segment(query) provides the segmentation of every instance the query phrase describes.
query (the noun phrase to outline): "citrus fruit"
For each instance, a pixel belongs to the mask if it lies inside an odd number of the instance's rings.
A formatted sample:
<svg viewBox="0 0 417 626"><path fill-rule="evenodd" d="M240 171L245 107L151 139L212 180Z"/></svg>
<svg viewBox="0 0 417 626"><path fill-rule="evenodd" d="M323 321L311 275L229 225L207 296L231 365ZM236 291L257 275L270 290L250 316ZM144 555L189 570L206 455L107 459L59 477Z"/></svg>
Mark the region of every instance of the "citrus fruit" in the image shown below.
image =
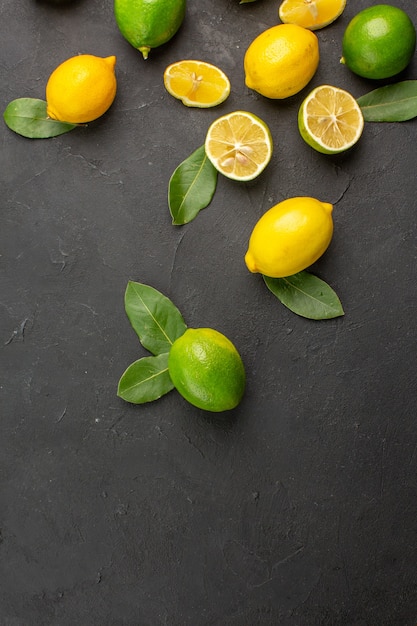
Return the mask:
<svg viewBox="0 0 417 626"><path fill-rule="evenodd" d="M175 35L184 20L186 9L186 0L114 0L114 13L117 24L121 33L128 42L142 53L143 57L147 59L150 50L166 43Z"/></svg>
<svg viewBox="0 0 417 626"><path fill-rule="evenodd" d="M272 136L267 125L258 117L251 113L244 111L234 111L215 120L208 129L205 142L205 151L207 156L217 170L227 177L235 180L244 181L252 180L261 173L271 159L273 148Z"/></svg>
<svg viewBox="0 0 417 626"><path fill-rule="evenodd" d="M401 72L409 63L414 53L416 44L416 33L414 25L408 15L400 8L385 4L381 4L366 8L360 12L350 21L343 35L342 46L343 55L341 61L354 73L369 79L383 79L391 77Z"/></svg>
<svg viewBox="0 0 417 626"><path fill-rule="evenodd" d="M295 24L279 24L264 31L253 40L246 51L244 59L245 82L247 86L264 96L273 99L282 99L294 95L303 89L313 77L317 69L319 61L319 46L317 36L311 31Z"/></svg>
<svg viewBox="0 0 417 626"><path fill-rule="evenodd" d="M245 387L245 372L243 363L239 354L233 343L223 334L211 328L189 328L172 344L168 358L168 368L172 382L181 395L189 402L199 408L215 412L225 411L235 408L241 400Z"/></svg>
<svg viewBox="0 0 417 626"><path fill-rule="evenodd" d="M284 0L279 7L279 17L283 23L290 23L298 25L311 30L321 29L334 21L341 15L345 8L346 4L346 0Z"/></svg>
<svg viewBox="0 0 417 626"><path fill-rule="evenodd" d="M187 106L205 108L216 106L226 100L230 93L230 81L226 75L222 70L215 66L203 61L193 60L183 60L172 64L167 67L164 73L164 85L168 92L174 97L181 100Z"/></svg>
<svg viewBox="0 0 417 626"><path fill-rule="evenodd" d="M248 250L245 256L245 263L251 272L257 272L270 277L282 278L298 273L313 264L325 251L329 245L333 234L332 205L310 197L295 197L284 200L267 211L256 224L250 236Z"/></svg>
<svg viewBox="0 0 417 626"><path fill-rule="evenodd" d="M47 115L55 120L77 124L93 121L105 113L111 105L115 97L117 86L115 72L116 56L111 56L103 58L92 55L85 54L76 56L66 60L53 71L48 80L46 87Z"/></svg>
<svg viewBox="0 0 417 626"><path fill-rule="evenodd" d="M345 90L329 85L322 85L314 89L305 99L299 108L298 119L299 132L308 145L320 152L326 154L336 154L351 148L359 139L363 131L364 123L363 115L359 105L353 96Z"/></svg>

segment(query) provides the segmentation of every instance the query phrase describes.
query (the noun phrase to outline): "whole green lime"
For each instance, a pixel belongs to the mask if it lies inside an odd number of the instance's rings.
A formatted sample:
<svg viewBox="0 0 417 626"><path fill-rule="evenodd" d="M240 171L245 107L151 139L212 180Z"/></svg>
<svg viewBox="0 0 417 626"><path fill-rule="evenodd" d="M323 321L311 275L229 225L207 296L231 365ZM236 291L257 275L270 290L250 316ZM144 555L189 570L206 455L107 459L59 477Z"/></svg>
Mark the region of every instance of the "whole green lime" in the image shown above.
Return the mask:
<svg viewBox="0 0 417 626"><path fill-rule="evenodd" d="M409 16L400 8L385 4L381 4L366 8L360 12L350 21L343 35L342 46L343 55L341 61L347 65L351 71L360 76L371 79L383 79L391 77L401 72L410 62L416 48L416 30Z"/></svg>
<svg viewBox="0 0 417 626"><path fill-rule="evenodd" d="M149 51L169 41L176 33L184 20L186 8L186 0L114 0L114 15L120 31L127 41L134 47L142 52L144 59L148 57Z"/></svg>
<svg viewBox="0 0 417 626"><path fill-rule="evenodd" d="M219 412L235 408L241 400L245 389L245 372L243 363L235 346L225 335L211 328L188 328L173 344L169 353L168 362L169 373L174 386L183 397L194 406L208 411Z"/></svg>

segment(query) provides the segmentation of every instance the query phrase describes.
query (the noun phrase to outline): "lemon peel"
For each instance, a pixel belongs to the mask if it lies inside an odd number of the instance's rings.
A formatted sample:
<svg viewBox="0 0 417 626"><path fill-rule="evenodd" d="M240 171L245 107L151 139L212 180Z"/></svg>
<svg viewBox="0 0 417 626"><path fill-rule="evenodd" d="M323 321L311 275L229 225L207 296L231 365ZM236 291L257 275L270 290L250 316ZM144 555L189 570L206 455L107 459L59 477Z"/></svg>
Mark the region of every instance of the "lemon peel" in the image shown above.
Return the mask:
<svg viewBox="0 0 417 626"><path fill-rule="evenodd" d="M294 95L303 89L313 77L318 67L319 61L319 43L316 34L310 30L294 24L279 24L264 31L254 39L247 49L244 57L245 85L266 97L273 99L283 99Z"/></svg>
<svg viewBox="0 0 417 626"><path fill-rule="evenodd" d="M248 249L244 258L246 265L250 272L263 274L272 278L281 278L293 275L305 269L318 260L329 246L333 233L332 204L310 197L299 196L287 199L279 203L267 211L256 223L249 240Z"/></svg>
<svg viewBox="0 0 417 626"><path fill-rule="evenodd" d="M116 56L110 56L105 58L85 54L72 57L63 62L53 71L48 80L46 87L47 115L52 119L64 122L79 124L93 121L105 113L112 104L116 94L117 86L115 74Z"/></svg>

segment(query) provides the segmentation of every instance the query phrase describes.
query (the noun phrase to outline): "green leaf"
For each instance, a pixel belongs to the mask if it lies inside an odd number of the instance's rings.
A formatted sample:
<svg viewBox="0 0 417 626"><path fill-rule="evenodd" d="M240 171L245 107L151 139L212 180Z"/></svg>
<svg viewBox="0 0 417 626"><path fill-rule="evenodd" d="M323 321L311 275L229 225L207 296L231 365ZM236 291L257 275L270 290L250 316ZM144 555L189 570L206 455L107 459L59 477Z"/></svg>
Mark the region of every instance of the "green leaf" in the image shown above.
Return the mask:
<svg viewBox="0 0 417 626"><path fill-rule="evenodd" d="M187 327L180 312L168 298L152 287L137 282L129 281L125 293L125 310L132 326L137 334L142 345L153 354L157 355L169 352L173 342L184 333Z"/></svg>
<svg viewBox="0 0 417 626"><path fill-rule="evenodd" d="M407 80L378 88L358 98L357 101L362 111L365 121L372 122L397 122L409 120L417 116L417 80Z"/></svg>
<svg viewBox="0 0 417 626"><path fill-rule="evenodd" d="M194 152L176 168L169 181L168 198L169 209L173 220L173 225L182 225L187 223L195 218L199 211L207 207L213 197L217 183L218 172L207 158L204 145Z"/></svg>
<svg viewBox="0 0 417 626"><path fill-rule="evenodd" d="M170 378L168 370L168 353L156 356L144 357L136 361L129 366L120 378L118 386L117 395L128 402L138 404L154 401L172 390L174 386Z"/></svg>
<svg viewBox="0 0 417 626"><path fill-rule="evenodd" d="M31 98L20 98L9 103L5 110L3 115L6 125L14 132L28 138L50 138L68 132L76 127L76 124L64 123L53 120L48 117L46 111L47 103L43 100Z"/></svg>
<svg viewBox="0 0 417 626"><path fill-rule="evenodd" d="M305 271L303 271L291 276L284 278L274 278L263 276L265 283L272 293L289 309L300 316L315 320L335 318L344 314L343 308L337 295L329 285L317 277Z"/></svg>

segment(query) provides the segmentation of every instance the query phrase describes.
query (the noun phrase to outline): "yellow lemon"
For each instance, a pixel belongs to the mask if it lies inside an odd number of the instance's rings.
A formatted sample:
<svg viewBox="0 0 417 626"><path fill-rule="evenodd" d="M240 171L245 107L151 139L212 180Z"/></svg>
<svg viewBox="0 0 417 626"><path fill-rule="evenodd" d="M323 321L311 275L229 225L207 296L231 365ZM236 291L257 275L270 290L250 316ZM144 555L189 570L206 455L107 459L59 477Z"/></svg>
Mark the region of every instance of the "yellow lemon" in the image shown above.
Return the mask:
<svg viewBox="0 0 417 626"><path fill-rule="evenodd" d="M250 237L248 250L245 256L245 263L251 272L257 272L270 277L279 278L290 276L305 269L314 263L325 251L329 245L333 235L332 204L309 197L293 197L280 202L265 213L259 220L255 226Z"/></svg>
<svg viewBox="0 0 417 626"><path fill-rule="evenodd" d="M230 81L224 72L219 68L213 65L203 61L193 60L183 60L172 64L167 67L164 73L164 85L168 92L174 97L181 100L186 106L203 108L207 108L215 106L226 100L230 93Z"/></svg>
<svg viewBox="0 0 417 626"><path fill-rule="evenodd" d="M341 15L345 8L346 4L346 0L284 0L279 8L279 16L282 22L296 24L312 30L318 30L328 25L334 21Z"/></svg>
<svg viewBox="0 0 417 626"><path fill-rule="evenodd" d="M116 56L110 56L105 58L86 54L73 57L65 61L54 70L50 76L46 86L47 115L51 118L59 121L77 124L93 121L105 113L111 105L115 97L117 85L115 74Z"/></svg>
<svg viewBox="0 0 417 626"><path fill-rule="evenodd" d="M270 28L260 34L252 41L245 54L244 60L245 82L247 86L264 96L273 99L283 99L298 93L307 85L316 72L319 62L319 46L317 36L310 30L294 24L281 24Z"/></svg>

